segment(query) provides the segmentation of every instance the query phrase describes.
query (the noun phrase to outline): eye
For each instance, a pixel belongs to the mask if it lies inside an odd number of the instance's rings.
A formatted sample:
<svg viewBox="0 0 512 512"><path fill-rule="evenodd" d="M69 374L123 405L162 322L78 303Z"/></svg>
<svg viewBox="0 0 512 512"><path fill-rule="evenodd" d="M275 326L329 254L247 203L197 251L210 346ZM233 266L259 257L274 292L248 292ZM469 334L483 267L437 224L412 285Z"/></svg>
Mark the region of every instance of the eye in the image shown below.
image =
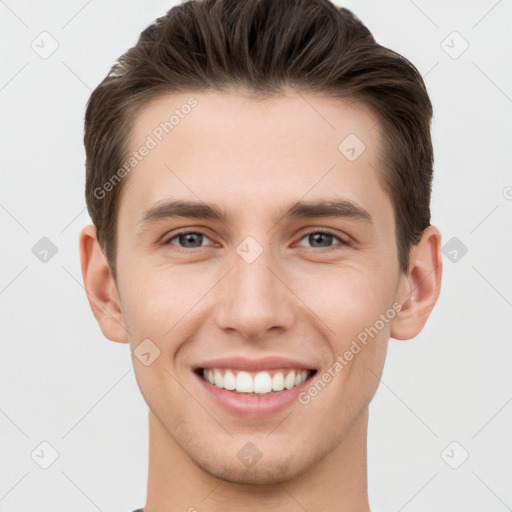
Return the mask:
<svg viewBox="0 0 512 512"><path fill-rule="evenodd" d="M307 241L311 244L313 248L323 248L324 250L337 249L351 244L349 242L331 232L323 230L316 230L305 234L301 237L301 241L307 238ZM174 235L164 243L167 244L178 246L178 248L189 249L204 247L202 243L205 239L211 241L205 234L199 231L190 231L186 232L180 232ZM339 243L333 246L332 244L333 240L337 240Z"/></svg>
<svg viewBox="0 0 512 512"><path fill-rule="evenodd" d="M311 231L301 237L301 241L306 238L309 243L313 244L313 248L337 249L341 246L345 246L349 245L349 242L334 234L328 231ZM338 248L337 246L331 246L333 239L339 240Z"/></svg>
<svg viewBox="0 0 512 512"><path fill-rule="evenodd" d="M197 248L202 246L202 241L206 238L208 241L209 239L204 233L197 231L191 231L187 232L182 232L178 233L166 241L165 244L177 245L180 247L183 248ZM177 240L178 244L174 244L172 240ZM184 244L182 245L178 245L179 244Z"/></svg>

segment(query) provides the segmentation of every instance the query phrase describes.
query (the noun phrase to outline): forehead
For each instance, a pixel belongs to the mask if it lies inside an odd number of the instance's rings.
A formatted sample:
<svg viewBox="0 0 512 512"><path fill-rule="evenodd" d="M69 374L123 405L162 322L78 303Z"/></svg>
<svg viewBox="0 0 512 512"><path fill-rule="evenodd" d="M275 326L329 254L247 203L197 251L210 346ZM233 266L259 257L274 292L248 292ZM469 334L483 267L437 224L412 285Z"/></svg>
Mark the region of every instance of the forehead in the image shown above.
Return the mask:
<svg viewBox="0 0 512 512"><path fill-rule="evenodd" d="M247 98L241 94L210 92L168 94L146 104L136 116L130 136L130 152L139 152L139 158L127 177L120 212L135 216L148 206L172 196L230 205L249 213L251 204L263 213L273 206L278 207L303 197L307 199L344 197L360 204L376 207L381 203L389 205L378 179L381 146L379 123L371 110L360 104L313 94L291 92L285 95L262 99Z"/></svg>

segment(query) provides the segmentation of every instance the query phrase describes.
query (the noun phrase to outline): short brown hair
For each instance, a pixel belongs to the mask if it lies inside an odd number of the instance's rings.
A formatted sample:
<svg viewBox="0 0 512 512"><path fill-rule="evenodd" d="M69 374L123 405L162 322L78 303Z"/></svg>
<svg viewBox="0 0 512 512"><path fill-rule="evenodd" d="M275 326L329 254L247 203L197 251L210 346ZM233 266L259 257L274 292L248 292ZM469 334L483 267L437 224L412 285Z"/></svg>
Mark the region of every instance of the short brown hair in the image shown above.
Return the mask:
<svg viewBox="0 0 512 512"><path fill-rule="evenodd" d="M430 199L433 168L433 153L430 130L433 109L423 80L417 69L403 56L378 44L364 24L350 10L336 6L328 0L190 0L175 6L143 31L135 45L119 58L105 78L90 95L85 116L86 182L87 207L114 277L117 240L117 216L124 179L101 197L96 193L126 161L129 137L136 113L152 99L173 92L244 89L258 95L277 95L287 86L303 91L360 101L371 108L382 126L385 169L381 174L382 183L393 203L396 222L396 236L400 269L407 272L411 245L418 243L424 230L430 225Z"/></svg>

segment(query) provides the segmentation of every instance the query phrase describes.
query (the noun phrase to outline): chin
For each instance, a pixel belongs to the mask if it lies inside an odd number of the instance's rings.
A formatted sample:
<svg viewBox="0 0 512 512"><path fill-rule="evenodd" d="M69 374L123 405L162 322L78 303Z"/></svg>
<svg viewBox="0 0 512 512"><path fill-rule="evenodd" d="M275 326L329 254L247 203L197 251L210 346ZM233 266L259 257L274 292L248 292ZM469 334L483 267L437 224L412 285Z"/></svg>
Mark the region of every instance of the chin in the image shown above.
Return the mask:
<svg viewBox="0 0 512 512"><path fill-rule="evenodd" d="M253 466L249 468L244 468L242 463L238 462L199 461L195 461L204 471L217 478L228 482L243 485L268 485L284 483L291 480L307 469L301 466L298 461L293 461L283 462L281 456L275 456L275 460L259 461Z"/></svg>

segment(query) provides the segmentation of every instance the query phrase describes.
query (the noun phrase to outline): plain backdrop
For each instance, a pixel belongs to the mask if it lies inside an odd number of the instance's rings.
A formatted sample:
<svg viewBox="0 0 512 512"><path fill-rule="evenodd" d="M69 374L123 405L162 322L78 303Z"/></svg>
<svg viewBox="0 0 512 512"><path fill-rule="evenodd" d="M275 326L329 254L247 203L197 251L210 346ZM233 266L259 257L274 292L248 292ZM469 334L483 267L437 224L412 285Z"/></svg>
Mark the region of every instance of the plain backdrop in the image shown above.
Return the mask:
<svg viewBox="0 0 512 512"><path fill-rule="evenodd" d="M84 197L83 119L86 100L117 58L135 43L141 31L175 4L167 0L53 1L0 0L1 185L0 190L1 267L0 278L0 511L5 512L131 511L144 505L147 474L147 409L135 382L128 346L105 340L91 312L81 282L78 247L79 230L89 222ZM512 1L364 0L335 3L351 8L371 30L378 42L399 52L413 62L423 75L434 106L435 177L432 204L432 223L441 229L445 248L442 294L422 334L410 341L391 340L382 381L370 409L368 472L372 511L502 512L512 508L512 271L512 171L510 151L512 144ZM40 246L49 252L41 262Z"/></svg>

